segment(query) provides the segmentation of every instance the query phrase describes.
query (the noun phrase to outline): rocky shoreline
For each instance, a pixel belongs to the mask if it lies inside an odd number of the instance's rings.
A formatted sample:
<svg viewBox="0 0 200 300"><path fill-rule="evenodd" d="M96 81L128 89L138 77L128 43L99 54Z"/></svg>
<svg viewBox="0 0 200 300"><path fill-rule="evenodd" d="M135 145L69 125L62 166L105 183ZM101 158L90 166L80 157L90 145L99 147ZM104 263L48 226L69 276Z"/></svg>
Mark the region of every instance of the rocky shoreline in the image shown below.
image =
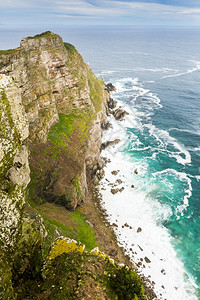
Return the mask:
<svg viewBox="0 0 200 300"><path fill-rule="evenodd" d="M104 176L104 166L106 162L101 159L101 151L120 143L119 139L112 140L102 143L102 130L107 130L112 126L107 120L107 115L112 115L120 123L128 113L120 107L117 108L117 102L111 98L110 94L115 88L111 83L107 84L97 78L88 65L84 63L83 59L73 45L63 42L61 37L51 32L46 32L35 36L23 38L19 48L6 51L0 51L0 108L1 120L0 133L2 137L0 141L0 208L0 299L15 299L20 293L24 296L28 292L26 284L36 284L41 281L42 267L46 260L51 246L59 236L63 236L75 239L84 244L90 240L87 246L91 250L97 245L117 261L131 265L122 248L118 246L114 232L106 220L106 216L101 207L101 200L96 188ZM113 185L113 194L124 191L122 189L116 190ZM147 293L152 300L154 296L150 289ZM95 241L93 230L97 236Z"/></svg>
<svg viewBox="0 0 200 300"><path fill-rule="evenodd" d="M154 282L142 275L139 269L142 263L136 264L132 262L130 256L126 254L125 249L119 245L114 229L119 226L115 223L111 224L108 220L109 215L108 215L106 210L102 206L102 197L101 193L99 189L99 185L101 180L105 174L103 169L110 161L101 155L103 163L99 166L95 166L95 170L99 170L101 175L97 179L96 175L92 177L92 181L89 187L89 194L85 204L83 208L84 213L89 220L97 237L97 240L102 250L107 253L118 263L124 263L135 271L141 278L143 283L144 289L149 300L157 299L154 290ZM105 90L109 91L109 98L107 102L107 115L112 114L117 121L121 121L128 113L124 110L120 108L115 109L117 105L117 101L111 98L111 93L116 90L113 84L109 82L105 86ZM124 187L118 188L118 185L122 184L122 179L117 179L115 183L108 183L109 186L111 186L110 193L115 194L124 190ZM115 139L112 141L107 141L101 144L101 151L105 150L108 147L114 146L120 142L120 139ZM93 218L89 212L87 208L91 206L90 201L92 201L98 213L93 213ZM109 128L112 128L112 124L108 122L109 126L101 129L106 130ZM119 170L113 170L111 174L116 175L119 173ZM117 118L119 110L122 118ZM136 232L141 232L142 230L139 226ZM126 222L123 227L130 227ZM146 256L146 262L149 263L149 260ZM113 106L109 105L114 102Z"/></svg>
<svg viewBox="0 0 200 300"><path fill-rule="evenodd" d="M157 298L153 288L153 284L151 280L141 275L138 269L137 265L130 261L130 257L126 254L124 249L119 243L116 236L115 231L114 233L115 224L110 224L108 220L108 215L105 209L102 207L101 202L102 199L98 187L91 187L90 192L85 203L88 204L83 206L82 210L86 217L90 222L96 237L98 243L101 250L106 253L112 258L113 258L116 263L122 264L122 263L126 265L137 273L138 273L141 278L146 295L148 300L156 300Z"/></svg>

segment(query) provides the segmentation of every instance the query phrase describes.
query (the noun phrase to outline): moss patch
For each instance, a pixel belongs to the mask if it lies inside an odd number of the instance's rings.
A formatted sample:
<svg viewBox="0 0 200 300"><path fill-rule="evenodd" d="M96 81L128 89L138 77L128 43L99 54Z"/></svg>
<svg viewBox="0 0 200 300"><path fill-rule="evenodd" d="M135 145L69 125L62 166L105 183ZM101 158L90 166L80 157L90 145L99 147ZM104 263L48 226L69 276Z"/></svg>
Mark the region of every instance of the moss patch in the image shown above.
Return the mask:
<svg viewBox="0 0 200 300"><path fill-rule="evenodd" d="M58 205L53 204L49 203L44 204L36 207L38 211L43 217L46 223L48 223L48 228L50 224L51 225L58 229L61 235L74 239L80 242L85 245L87 251L89 251L97 246L96 242L95 235L92 228L86 221L85 217L82 212L78 210L71 212Z"/></svg>

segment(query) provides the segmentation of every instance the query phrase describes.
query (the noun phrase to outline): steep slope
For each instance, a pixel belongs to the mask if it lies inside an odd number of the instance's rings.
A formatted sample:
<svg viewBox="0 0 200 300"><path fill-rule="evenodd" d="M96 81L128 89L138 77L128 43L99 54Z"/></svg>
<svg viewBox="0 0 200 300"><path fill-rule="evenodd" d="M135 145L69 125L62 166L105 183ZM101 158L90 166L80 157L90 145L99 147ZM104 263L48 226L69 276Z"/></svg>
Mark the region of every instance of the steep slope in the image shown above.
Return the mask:
<svg viewBox="0 0 200 300"><path fill-rule="evenodd" d="M9 52L0 56L0 63L1 73L8 74L13 77L22 97L22 101L26 110L30 133L29 140L29 146L31 158L31 197L40 202L44 200L62 204L69 208L73 209L84 200L87 191L86 168L88 164L97 164L100 160L99 155L99 151L101 143L101 124L106 120L105 107L105 103L107 95L103 88L104 83L98 80L89 67L90 66L86 66L81 56L73 46L66 43L64 44L59 36L49 32L39 35L22 39L20 47L12 53Z"/></svg>
<svg viewBox="0 0 200 300"><path fill-rule="evenodd" d="M100 157L102 128L106 128L106 113L108 109L107 104L111 100L104 82L98 79L84 62L82 57L72 45L63 42L61 37L51 32L46 32L33 37L23 38L19 48L0 52L0 114L1 118L0 131L0 299L55 299L55 294L50 285L56 273L56 280L64 279L70 267L73 276L83 275L83 279L90 282L92 286L86 285L82 288L77 287L68 289L68 285L73 283L70 278L68 283L63 291L56 292L62 300L69 292L73 300L79 296L75 292L79 291L81 298L85 293L103 299L116 298L115 287L107 290L107 268L112 269L113 281L119 267L106 262L101 258L87 252L80 254L75 252L56 255L51 264L48 260L48 254L52 244L61 234L71 238L75 238L85 244L88 251L97 246L91 224L87 222L82 211L75 209L84 203L91 181L96 184L103 175L103 164ZM131 272L123 269L133 285L132 276L139 284L141 297L133 299L144 299L143 291L138 277ZM43 273L42 265L46 262L50 266L47 271L49 278L41 280ZM88 213L96 212L94 202ZM82 275L81 271L81 259L85 267ZM98 273L93 263L99 264L100 268ZM99 277L99 285L95 284L97 273ZM91 269L91 275L87 272L87 268ZM79 281L78 276L75 281L77 286ZM74 263L69 263L74 256ZM118 279L124 276L121 272ZM119 252L111 249L112 253ZM63 263L67 268L62 268ZM119 289L119 295L123 291Z"/></svg>
<svg viewBox="0 0 200 300"><path fill-rule="evenodd" d="M77 205L84 201L88 189L87 185L86 170L88 165L100 165L101 125L106 120L105 107L107 95L103 87L104 83L98 80L73 46L63 42L59 36L50 32L47 32L36 36L22 39L20 47L16 49L5 51L0 51L0 110L1 115L0 138L0 199L1 203L0 224L0 275L1 281L0 294L3 299L14 299L13 282L26 277L32 277L41 266L44 244L44 237L47 233L41 219L33 209L25 209L27 200L39 203L50 201L61 204L71 209L75 209ZM34 258L36 252L38 260ZM53 240L54 232L51 239Z"/></svg>

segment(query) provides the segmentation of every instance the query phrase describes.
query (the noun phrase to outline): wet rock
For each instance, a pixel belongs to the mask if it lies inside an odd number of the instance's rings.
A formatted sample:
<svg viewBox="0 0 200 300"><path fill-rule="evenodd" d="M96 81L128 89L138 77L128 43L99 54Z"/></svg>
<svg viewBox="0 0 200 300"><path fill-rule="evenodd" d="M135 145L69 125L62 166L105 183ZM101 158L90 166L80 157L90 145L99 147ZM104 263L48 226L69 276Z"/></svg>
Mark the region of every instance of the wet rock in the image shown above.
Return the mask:
<svg viewBox="0 0 200 300"><path fill-rule="evenodd" d="M114 170L110 173L113 175L117 175L118 173L118 171L116 170Z"/></svg>
<svg viewBox="0 0 200 300"><path fill-rule="evenodd" d="M114 194L118 193L119 189L111 189L111 193Z"/></svg>
<svg viewBox="0 0 200 300"><path fill-rule="evenodd" d="M116 91L116 89L114 85L110 82L105 85L105 90L109 92L109 93L115 91Z"/></svg>
<svg viewBox="0 0 200 300"><path fill-rule="evenodd" d="M138 244L138 248L139 247L142 252L143 250Z"/></svg>
<svg viewBox="0 0 200 300"><path fill-rule="evenodd" d="M117 179L116 181L119 185L120 183L121 185L122 181L121 179Z"/></svg>
<svg viewBox="0 0 200 300"><path fill-rule="evenodd" d="M119 108L117 109L113 112L113 116L114 116L116 120L120 121L124 119L122 118L126 117L124 116L130 114L124 110L120 108Z"/></svg>
<svg viewBox="0 0 200 300"><path fill-rule="evenodd" d="M162 269L161 272L163 275L166 275L166 273L164 269Z"/></svg>
<svg viewBox="0 0 200 300"><path fill-rule="evenodd" d="M109 146L112 146L120 142L120 139L116 139L112 141L109 141L102 143L101 147L100 151L101 149L101 151L105 149Z"/></svg>
<svg viewBox="0 0 200 300"><path fill-rule="evenodd" d="M145 262L147 263L151 263L151 261L148 257L144 257Z"/></svg>
<svg viewBox="0 0 200 300"><path fill-rule="evenodd" d="M131 188L134 188L134 185L131 185Z"/></svg>
<svg viewBox="0 0 200 300"><path fill-rule="evenodd" d="M160 286L164 289L165 289L164 285Z"/></svg>
<svg viewBox="0 0 200 300"><path fill-rule="evenodd" d="M108 130L108 129L113 127L111 123L109 122L105 122L107 123L102 123L101 126L102 130Z"/></svg>
<svg viewBox="0 0 200 300"><path fill-rule="evenodd" d="M113 98L109 98L108 102L107 100L108 108L113 109L116 107L117 103L117 101L112 99Z"/></svg>
<svg viewBox="0 0 200 300"><path fill-rule="evenodd" d="M103 178L105 174L105 172L102 168L99 172L100 178Z"/></svg>

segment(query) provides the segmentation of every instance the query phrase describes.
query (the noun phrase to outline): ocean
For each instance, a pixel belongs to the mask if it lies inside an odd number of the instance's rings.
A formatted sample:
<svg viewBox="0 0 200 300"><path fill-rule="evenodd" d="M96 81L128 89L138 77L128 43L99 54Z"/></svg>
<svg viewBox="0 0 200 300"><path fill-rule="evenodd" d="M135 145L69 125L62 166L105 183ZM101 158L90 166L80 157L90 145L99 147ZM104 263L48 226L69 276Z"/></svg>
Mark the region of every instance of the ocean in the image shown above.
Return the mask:
<svg viewBox="0 0 200 300"><path fill-rule="evenodd" d="M200 236L199 232L200 224L200 28L186 29L164 28L160 29L152 28L78 28L58 29L54 31L62 36L64 41L74 44L97 76L115 85L116 91L111 94L112 98L118 101L118 105L129 113L123 121L116 121L112 115L108 119L114 125L108 131L104 131L103 140L109 140L120 139L120 143L103 151L101 156L111 160L105 167L105 176L98 187L102 195L102 205L107 211L109 223L114 225L119 244L123 246L130 258L138 264L139 272L149 278L153 284L159 299L175 300L179 299L186 300L200 299ZM12 47L11 40L15 43L14 32L1 32L2 37L0 48ZM115 194L111 193L112 188L125 188ZM24 31L23 36L33 34Z"/></svg>

